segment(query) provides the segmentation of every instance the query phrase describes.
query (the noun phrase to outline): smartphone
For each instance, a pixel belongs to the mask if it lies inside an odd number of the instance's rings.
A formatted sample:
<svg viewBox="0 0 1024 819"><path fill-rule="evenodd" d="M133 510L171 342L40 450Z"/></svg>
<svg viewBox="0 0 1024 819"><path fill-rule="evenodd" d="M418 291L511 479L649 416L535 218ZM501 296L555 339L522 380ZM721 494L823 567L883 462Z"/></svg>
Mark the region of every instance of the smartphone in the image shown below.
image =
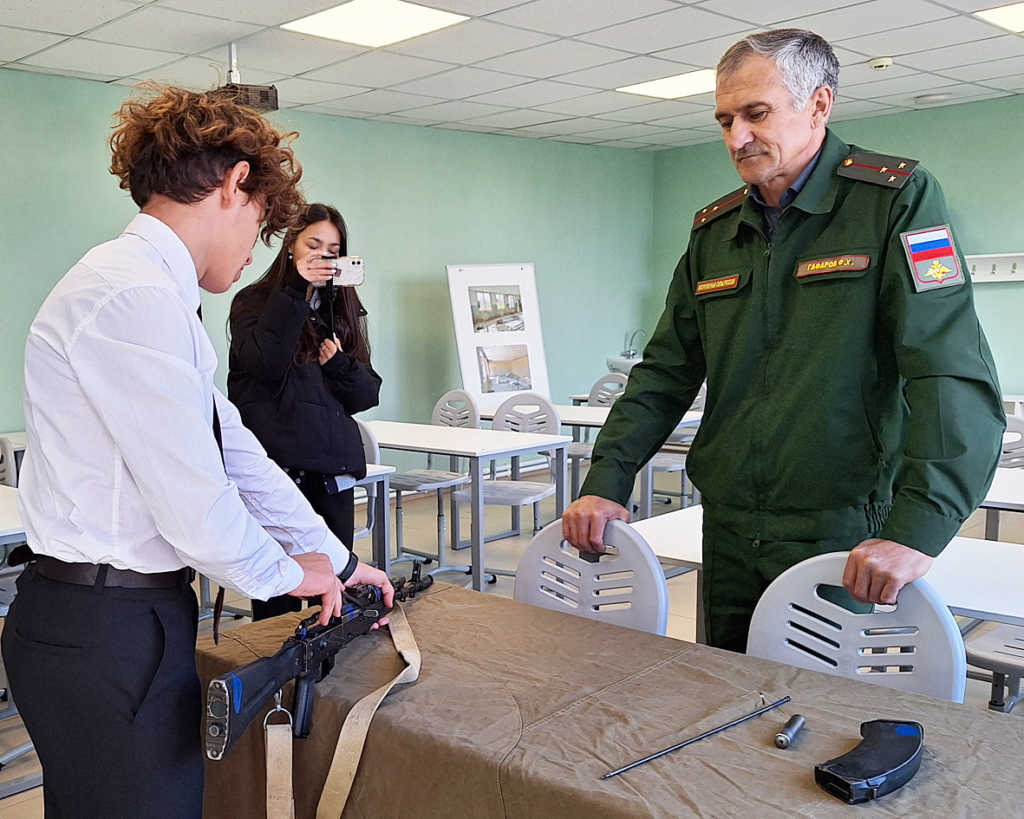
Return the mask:
<svg viewBox="0 0 1024 819"><path fill-rule="evenodd" d="M325 255L320 257L325 260L330 260L334 262L334 274L332 278L334 286L358 286L364 282L364 271L362 258L357 256L348 256L338 257Z"/></svg>

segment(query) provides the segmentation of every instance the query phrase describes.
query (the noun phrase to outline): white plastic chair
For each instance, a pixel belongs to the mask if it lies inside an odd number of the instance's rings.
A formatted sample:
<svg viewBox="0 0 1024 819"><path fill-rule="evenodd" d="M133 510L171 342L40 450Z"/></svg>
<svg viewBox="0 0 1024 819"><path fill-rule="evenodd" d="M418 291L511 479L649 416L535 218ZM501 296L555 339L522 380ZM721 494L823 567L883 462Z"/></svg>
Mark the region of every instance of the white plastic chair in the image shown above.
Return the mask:
<svg viewBox="0 0 1024 819"><path fill-rule="evenodd" d="M1024 418L1012 415L1006 415L1006 429L1003 438L999 467L1006 468L1024 468Z"/></svg>
<svg viewBox="0 0 1024 819"><path fill-rule="evenodd" d="M0 485L15 487L17 483L16 464L13 445L9 439L5 437L0 437Z"/></svg>
<svg viewBox="0 0 1024 819"><path fill-rule="evenodd" d="M524 392L505 400L496 410L492 424L492 429L517 432L558 435L561 424L557 411L548 399L536 393ZM557 488L552 475L550 482L525 481L517 479L515 466L511 480L486 480L482 482L483 505L519 507L534 505L534 532L540 531L539 512L540 501L554 494ZM471 502L471 489L465 488L452 492L456 505Z"/></svg>
<svg viewBox="0 0 1024 819"><path fill-rule="evenodd" d="M818 585L842 586L842 578L849 552L836 552L813 557L788 569L770 584L755 607L748 636L747 654L839 676L962 703L966 677L966 661L963 641L957 624L943 601L926 581L919 579L901 589L895 608L862 614L854 613L819 596Z"/></svg>
<svg viewBox="0 0 1024 819"><path fill-rule="evenodd" d="M336 480L340 491L357 486L362 486L366 494L366 524L353 532L353 541L368 537L372 532L375 525L375 503L378 485L376 481L366 479L356 480L350 476L338 476ZM363 446L366 464L380 464L380 451L378 443L370 428L361 420L353 418L359 430Z"/></svg>
<svg viewBox="0 0 1024 819"><path fill-rule="evenodd" d="M557 519L536 535L520 560L516 571L514 598L519 601L549 609L661 635L665 634L667 624L668 596L664 574L652 549L633 528L619 521L610 521L605 528L602 542L614 551L601 555L595 563L582 559L578 551L562 539L562 521Z"/></svg>
<svg viewBox="0 0 1024 819"><path fill-rule="evenodd" d="M623 394L628 378L625 374L610 372L600 377L592 386L585 406L592 407L609 407ZM571 499L578 498L580 487L580 470L583 462L591 459L593 452L593 443L589 442L589 428L585 428L584 441L575 441L568 446L567 453L571 467Z"/></svg>
<svg viewBox="0 0 1024 819"><path fill-rule="evenodd" d="M467 570L468 566L450 566L443 563L444 544L446 533L446 517L444 507L444 490L468 483L469 477L461 472L432 469L429 454L427 468L411 470L391 475L390 484L396 495L396 514L395 535L397 556L394 562L419 559L429 563L436 558L439 566L430 573L445 570ZM403 542L404 511L402 497L404 493L434 491L437 497L437 556L420 551L405 549ZM436 403L432 411L430 424L451 427L478 428L480 423L479 410L475 400L467 391L456 389L445 393Z"/></svg>

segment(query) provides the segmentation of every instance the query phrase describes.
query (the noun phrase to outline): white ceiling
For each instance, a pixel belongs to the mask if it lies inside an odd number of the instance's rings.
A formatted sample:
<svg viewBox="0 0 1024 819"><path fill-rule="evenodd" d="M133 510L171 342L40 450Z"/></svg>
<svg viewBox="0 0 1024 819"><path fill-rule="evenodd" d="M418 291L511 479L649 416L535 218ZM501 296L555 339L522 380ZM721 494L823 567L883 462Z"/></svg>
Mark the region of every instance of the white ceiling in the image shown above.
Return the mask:
<svg viewBox="0 0 1024 819"><path fill-rule="evenodd" d="M443 128L655 151L717 139L711 93L670 102L617 92L615 88L714 65L731 42L754 30L781 26L812 29L831 41L842 64L836 121L923 108L914 98L923 94L948 93L946 105L1024 92L1024 38L978 20L969 13L1009 0L701 0L419 0L420 4L471 16L467 22L380 49L369 49L280 30L277 25L339 4L334 0L21 0L0 0L0 68L65 75L127 86L150 79L204 90L225 82L227 43L237 42L242 82L277 85L282 108ZM873 72L865 63L874 56L893 56L896 64L884 73Z"/></svg>

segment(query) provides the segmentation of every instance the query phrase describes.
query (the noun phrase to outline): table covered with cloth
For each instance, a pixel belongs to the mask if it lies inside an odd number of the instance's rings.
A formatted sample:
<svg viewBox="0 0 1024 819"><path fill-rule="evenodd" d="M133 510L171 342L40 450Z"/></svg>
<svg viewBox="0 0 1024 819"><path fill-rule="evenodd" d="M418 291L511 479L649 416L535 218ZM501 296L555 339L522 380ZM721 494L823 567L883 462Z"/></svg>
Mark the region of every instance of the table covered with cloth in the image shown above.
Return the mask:
<svg viewBox="0 0 1024 819"><path fill-rule="evenodd" d="M851 816L854 810L881 816L944 816L1018 815L1024 802L1024 719L987 712L980 705L964 706L587 620L448 585L438 584L404 606L422 653L422 672L416 684L396 687L375 715L345 814L348 819L496 817L572 818L718 816ZM352 703L398 674L402 665L387 634L381 630L354 641L339 653L334 671L316 687L311 736L293 743L296 817L313 817L343 720ZM813 765L843 753L858 743L860 722L880 718L915 720L924 726L926 746L919 774L901 791L853 809L815 786ZM260 719L222 761L206 763L205 816L209 819L256 819L265 815L265 763ZM199 640L198 663L204 692L208 679L259 657L274 654L302 616L291 614L228 631L216 648L209 637ZM601 774L760 707L763 694L768 702L790 694L790 704L605 782ZM803 713L808 724L790 749L775 748L773 736L793 713Z"/></svg>

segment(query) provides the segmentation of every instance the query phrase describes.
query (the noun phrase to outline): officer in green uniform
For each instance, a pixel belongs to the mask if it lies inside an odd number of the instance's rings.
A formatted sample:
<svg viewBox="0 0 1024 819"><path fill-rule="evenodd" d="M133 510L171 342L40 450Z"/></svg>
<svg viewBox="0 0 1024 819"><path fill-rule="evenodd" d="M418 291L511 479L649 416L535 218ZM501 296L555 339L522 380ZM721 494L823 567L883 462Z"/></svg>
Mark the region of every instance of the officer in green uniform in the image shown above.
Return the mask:
<svg viewBox="0 0 1024 819"><path fill-rule="evenodd" d="M697 212L687 248L674 273L660 322L596 442L593 462L580 496L563 517L565 539L585 551L599 551L606 520L629 518L624 507L637 471L662 445L707 379L705 412L686 465L704 503L704 612L709 644L743 652L753 607L770 581L793 564L823 552L852 550L842 582L858 601L894 603L900 587L921 576L984 496L997 464L1005 421L994 365L974 309L971 288L940 185L914 160L864 152L843 142L826 127L838 81L838 63L827 41L807 31L781 30L750 36L731 47L718 66L715 115L743 186Z"/></svg>

